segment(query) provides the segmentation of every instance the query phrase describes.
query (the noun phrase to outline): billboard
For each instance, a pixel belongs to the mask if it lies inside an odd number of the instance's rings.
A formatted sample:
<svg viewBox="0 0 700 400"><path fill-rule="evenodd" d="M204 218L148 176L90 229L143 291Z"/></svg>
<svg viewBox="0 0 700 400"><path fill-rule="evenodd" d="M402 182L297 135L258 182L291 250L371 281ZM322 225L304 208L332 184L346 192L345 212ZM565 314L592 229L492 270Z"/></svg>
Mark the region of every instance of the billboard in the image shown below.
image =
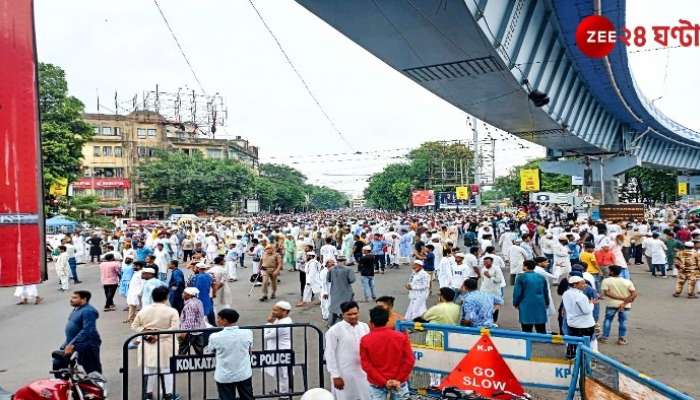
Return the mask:
<svg viewBox="0 0 700 400"><path fill-rule="evenodd" d="M433 190L416 190L412 192L411 198L411 202L414 207L435 206L435 198Z"/></svg>
<svg viewBox="0 0 700 400"><path fill-rule="evenodd" d="M467 200L463 200L459 199L456 192L440 192L437 194L438 200L438 207L441 209L455 209L461 206L468 206L469 201L467 196Z"/></svg>
<svg viewBox="0 0 700 400"><path fill-rule="evenodd" d="M0 174L0 237L14 239L0 241L0 286L10 286L39 283L45 275L44 248L44 224L38 108L37 68L34 38L33 15L33 5L31 0L0 0L0 50L3 60L0 64L0 108Z"/></svg>

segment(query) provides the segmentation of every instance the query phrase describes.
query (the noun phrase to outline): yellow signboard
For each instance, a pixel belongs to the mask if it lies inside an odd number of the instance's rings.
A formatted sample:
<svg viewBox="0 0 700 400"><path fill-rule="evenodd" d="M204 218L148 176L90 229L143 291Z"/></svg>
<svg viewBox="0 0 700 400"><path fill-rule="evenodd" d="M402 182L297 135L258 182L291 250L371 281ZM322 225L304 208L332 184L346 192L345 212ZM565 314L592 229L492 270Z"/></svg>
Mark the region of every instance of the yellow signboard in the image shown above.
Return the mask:
<svg viewBox="0 0 700 400"><path fill-rule="evenodd" d="M678 195L684 196L688 195L688 182L678 182Z"/></svg>
<svg viewBox="0 0 700 400"><path fill-rule="evenodd" d="M66 178L59 178L52 183L49 189L49 193L50 195L59 196L65 196L67 193L68 183L68 179Z"/></svg>
<svg viewBox="0 0 700 400"><path fill-rule="evenodd" d="M456 187L456 199L459 200L469 200L469 188L466 186L458 186L460 187Z"/></svg>
<svg viewBox="0 0 700 400"><path fill-rule="evenodd" d="M523 192L540 191L540 177L538 169L520 169L520 190Z"/></svg>

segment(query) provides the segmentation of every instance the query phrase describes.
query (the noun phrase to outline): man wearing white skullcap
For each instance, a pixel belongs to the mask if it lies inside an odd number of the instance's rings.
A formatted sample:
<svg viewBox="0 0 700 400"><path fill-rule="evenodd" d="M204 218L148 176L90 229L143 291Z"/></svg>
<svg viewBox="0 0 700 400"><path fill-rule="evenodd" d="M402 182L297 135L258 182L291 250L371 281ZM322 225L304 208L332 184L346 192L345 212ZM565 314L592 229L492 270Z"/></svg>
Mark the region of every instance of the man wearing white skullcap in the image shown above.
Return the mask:
<svg viewBox="0 0 700 400"><path fill-rule="evenodd" d="M284 350L291 349L292 334L291 328L268 328L264 329L265 350ZM272 390L282 396L289 392L289 383L288 368L284 367L266 367L263 372L271 377L272 382L277 381L277 386ZM278 301L272 308L271 312L268 316L266 325L292 324L293 320L288 316L292 308L290 303L286 301ZM275 380L278 373L279 377Z"/></svg>
<svg viewBox="0 0 700 400"><path fill-rule="evenodd" d="M206 317L204 311L202 302L197 297L200 291L195 287L188 287L184 289L183 297L184 301L184 306L181 313L181 322L180 329L185 330L196 330L206 328L204 321ZM201 355L205 345L205 337L199 332L179 334L179 354L189 354L190 347L194 348L195 353Z"/></svg>
<svg viewBox="0 0 700 400"><path fill-rule="evenodd" d="M321 388L314 388L309 390L302 395L301 400L334 400L333 396L330 392L325 389Z"/></svg>
<svg viewBox="0 0 700 400"><path fill-rule="evenodd" d="M417 259L414 261L413 270L414 271L406 287L409 291L409 305L406 312L405 317L408 320L413 320L414 318L422 316L427 309L426 303L429 293L430 276L427 272L423 270L423 261Z"/></svg>
<svg viewBox="0 0 700 400"><path fill-rule="evenodd" d="M315 252L311 251L306 253L306 262L303 267L306 276L306 280L302 298L302 300L298 306L302 306L312 302L314 296L320 297L322 288L321 274L322 266L320 262L316 258Z"/></svg>
<svg viewBox="0 0 700 400"><path fill-rule="evenodd" d="M143 268L142 272L143 286L141 299L142 303L142 308L153 303L152 294L153 290L157 287L162 286L167 287L166 283L159 279L155 279L156 272L154 268L146 267L148 268Z"/></svg>

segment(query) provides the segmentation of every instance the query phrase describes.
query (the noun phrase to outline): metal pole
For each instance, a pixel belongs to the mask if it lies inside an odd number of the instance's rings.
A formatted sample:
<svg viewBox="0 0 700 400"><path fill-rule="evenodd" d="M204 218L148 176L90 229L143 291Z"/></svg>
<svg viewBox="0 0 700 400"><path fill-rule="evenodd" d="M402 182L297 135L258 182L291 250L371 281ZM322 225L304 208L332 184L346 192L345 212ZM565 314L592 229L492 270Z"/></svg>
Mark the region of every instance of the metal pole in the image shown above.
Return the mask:
<svg viewBox="0 0 700 400"><path fill-rule="evenodd" d="M472 128L474 147L474 156L475 160L474 175L474 182L476 185L480 185L481 177L481 157L479 147L479 137L477 124L478 120L472 116ZM480 198L480 194L475 194L475 202L477 207L480 207L481 203Z"/></svg>
<svg viewBox="0 0 700 400"><path fill-rule="evenodd" d="M604 169L604 159L602 155L599 159L600 165L600 187L601 199L600 203L601 205L605 204L605 190Z"/></svg>

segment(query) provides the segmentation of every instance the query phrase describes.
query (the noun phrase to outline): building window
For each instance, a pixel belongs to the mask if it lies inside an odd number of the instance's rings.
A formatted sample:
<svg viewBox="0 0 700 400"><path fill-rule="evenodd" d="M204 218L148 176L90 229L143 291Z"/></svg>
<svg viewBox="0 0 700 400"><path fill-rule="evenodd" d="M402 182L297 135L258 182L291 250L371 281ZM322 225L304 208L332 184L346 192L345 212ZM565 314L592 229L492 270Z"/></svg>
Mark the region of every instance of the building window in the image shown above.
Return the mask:
<svg viewBox="0 0 700 400"><path fill-rule="evenodd" d="M100 133L100 127L94 126L93 128L93 132L95 135L99 135Z"/></svg>
<svg viewBox="0 0 700 400"><path fill-rule="evenodd" d="M145 139L147 135L147 130L144 128L137 128L137 134L138 138Z"/></svg>
<svg viewBox="0 0 700 400"><path fill-rule="evenodd" d="M120 188L110 188L106 189L95 189L95 194L102 199L120 199L124 197L124 189Z"/></svg>
<svg viewBox="0 0 700 400"><path fill-rule="evenodd" d="M139 146L138 148L137 146L137 153L139 157L146 157L148 154L148 148Z"/></svg>
<svg viewBox="0 0 700 400"><path fill-rule="evenodd" d="M96 157L100 157L101 155L101 150L100 146L94 146L93 149L93 156Z"/></svg>
<svg viewBox="0 0 700 400"><path fill-rule="evenodd" d="M221 149L212 148L208 148L207 151L207 157L215 159L219 159L223 158L223 153Z"/></svg>
<svg viewBox="0 0 700 400"><path fill-rule="evenodd" d="M122 157L122 147L118 146L115 146L114 149L114 156L117 157Z"/></svg>
<svg viewBox="0 0 700 400"><path fill-rule="evenodd" d="M111 157L112 155L112 147L110 146L103 146L102 151L103 149L103 156L107 157Z"/></svg>
<svg viewBox="0 0 700 400"><path fill-rule="evenodd" d="M154 148L148 148L148 151L149 157L156 157L157 155L158 149Z"/></svg>
<svg viewBox="0 0 700 400"><path fill-rule="evenodd" d="M115 133L113 133L113 128L111 127L102 127L101 130L102 128L101 134L107 136L111 136Z"/></svg>
<svg viewBox="0 0 700 400"><path fill-rule="evenodd" d="M155 138L156 136L156 129L148 129L147 132L149 138Z"/></svg>

